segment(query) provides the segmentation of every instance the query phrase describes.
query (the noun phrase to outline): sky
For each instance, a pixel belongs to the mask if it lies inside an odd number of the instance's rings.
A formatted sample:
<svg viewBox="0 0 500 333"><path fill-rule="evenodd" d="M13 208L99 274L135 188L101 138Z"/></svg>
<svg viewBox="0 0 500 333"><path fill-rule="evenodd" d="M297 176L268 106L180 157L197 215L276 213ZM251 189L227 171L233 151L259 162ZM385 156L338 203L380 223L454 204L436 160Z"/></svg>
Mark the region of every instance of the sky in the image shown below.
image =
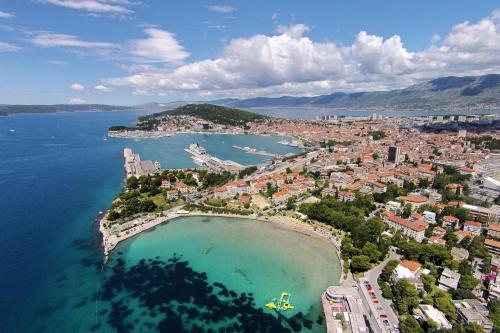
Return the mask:
<svg viewBox="0 0 500 333"><path fill-rule="evenodd" d="M309 96L333 93L397 89L438 77L453 75L458 76L500 73L500 1L431 0L409 1L264 0L237 1L85 0L0 0L0 104L101 103L119 105L134 105L148 102L191 101L264 96Z"/></svg>

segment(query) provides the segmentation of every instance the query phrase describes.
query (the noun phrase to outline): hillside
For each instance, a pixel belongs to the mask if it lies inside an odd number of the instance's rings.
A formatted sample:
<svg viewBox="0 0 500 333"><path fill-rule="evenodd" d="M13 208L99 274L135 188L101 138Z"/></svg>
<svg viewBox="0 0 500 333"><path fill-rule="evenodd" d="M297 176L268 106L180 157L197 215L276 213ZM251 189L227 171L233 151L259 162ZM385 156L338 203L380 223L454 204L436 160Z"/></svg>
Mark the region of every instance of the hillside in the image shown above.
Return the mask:
<svg viewBox="0 0 500 333"><path fill-rule="evenodd" d="M0 115L16 114L27 113L43 113L66 112L89 111L94 112L98 111L102 111L123 110L132 109L132 107L122 106L117 106L97 104L55 104L53 105L0 105Z"/></svg>
<svg viewBox="0 0 500 333"><path fill-rule="evenodd" d="M219 124L243 127L248 122L266 118L266 117L255 113L217 105L209 104L188 104L174 109L152 114L147 116L139 117L139 123L147 123L165 116L179 116L183 115L196 117L208 121Z"/></svg>
<svg viewBox="0 0 500 333"><path fill-rule="evenodd" d="M248 108L257 107L318 107L347 108L357 110L382 110L387 109L412 110L445 109L453 110L466 109L500 109L500 73L481 76L457 77L444 77L415 85L402 89L388 91L345 93L341 92L311 97L299 97L285 96L274 98L259 97L250 99L225 99L213 101L214 104L227 106Z"/></svg>

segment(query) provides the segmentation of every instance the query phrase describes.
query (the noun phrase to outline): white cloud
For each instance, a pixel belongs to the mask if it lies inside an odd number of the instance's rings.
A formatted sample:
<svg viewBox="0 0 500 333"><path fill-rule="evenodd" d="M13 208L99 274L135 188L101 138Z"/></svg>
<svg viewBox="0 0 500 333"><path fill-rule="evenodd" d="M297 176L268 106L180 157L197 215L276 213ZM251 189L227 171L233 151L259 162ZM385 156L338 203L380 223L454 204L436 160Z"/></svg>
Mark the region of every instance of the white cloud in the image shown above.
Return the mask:
<svg viewBox="0 0 500 333"><path fill-rule="evenodd" d="M107 93L111 91L109 88L103 85L96 85L98 86L94 86L94 91L101 94Z"/></svg>
<svg viewBox="0 0 500 333"><path fill-rule="evenodd" d="M69 104L85 104L86 102L86 100L79 98L73 98L69 100Z"/></svg>
<svg viewBox="0 0 500 333"><path fill-rule="evenodd" d="M5 52L13 52L21 50L19 49L21 48L17 46L10 43L2 42L0 42L0 53Z"/></svg>
<svg viewBox="0 0 500 333"><path fill-rule="evenodd" d="M185 64L175 68L162 67L146 68L128 76L109 78L103 81L113 85L133 88L136 94L190 94L194 96L218 96L247 97L263 95L281 95L285 94L300 95L328 93L338 91L383 90L404 87L422 80L448 75L476 75L500 72L500 14L495 13L475 23L465 22L453 26L449 32L426 49L419 51L408 51L399 35L385 38L362 31L357 34L352 45L340 45L330 41L314 41L306 35L310 28L303 24L279 26L275 35L256 35L246 38L234 39L227 43L219 57Z"/></svg>
<svg viewBox="0 0 500 333"><path fill-rule="evenodd" d="M145 39L133 40L129 42L129 54L139 58L144 61L175 63L181 63L190 55L176 39L174 34L168 31L153 27L143 30L149 36Z"/></svg>
<svg viewBox="0 0 500 333"><path fill-rule="evenodd" d="M82 84L76 83L74 83L70 85L70 88L75 91L84 91L85 89L85 88Z"/></svg>
<svg viewBox="0 0 500 333"><path fill-rule="evenodd" d="M96 13L128 14L133 12L124 6L130 4L130 2L126 0L38 0L38 2L45 4L49 4L63 7L76 10L79 10Z"/></svg>
<svg viewBox="0 0 500 333"><path fill-rule="evenodd" d="M209 6L209 9L212 11L220 13L229 13L233 12L237 10L236 8L229 5L225 5L213 5Z"/></svg>
<svg viewBox="0 0 500 333"><path fill-rule="evenodd" d="M6 18L4 19L13 18L15 15L14 14L6 12L0 11L0 18Z"/></svg>
<svg viewBox="0 0 500 333"><path fill-rule="evenodd" d="M44 31L43 31L35 34L35 35L28 39L32 43L41 47L62 47L85 48L112 48L116 46L115 44L107 42L86 41L79 38L75 36L66 34L60 34Z"/></svg>
<svg viewBox="0 0 500 333"><path fill-rule="evenodd" d="M271 18L272 21L275 21L280 15L281 14L277 12L273 12Z"/></svg>

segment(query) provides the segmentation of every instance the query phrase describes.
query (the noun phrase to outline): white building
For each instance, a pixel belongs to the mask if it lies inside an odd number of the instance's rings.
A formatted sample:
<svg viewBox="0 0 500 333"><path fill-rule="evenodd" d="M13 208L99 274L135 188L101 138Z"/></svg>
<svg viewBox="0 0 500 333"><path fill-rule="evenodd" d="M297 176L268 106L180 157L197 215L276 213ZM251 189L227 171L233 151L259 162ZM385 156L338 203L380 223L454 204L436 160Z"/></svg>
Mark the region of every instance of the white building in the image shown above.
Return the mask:
<svg viewBox="0 0 500 333"><path fill-rule="evenodd" d="M438 324L439 328L440 329L444 329L448 330L452 328L452 326L450 322L446 319L446 317L443 312L440 311L435 308L432 305L422 304L419 307L423 314L426 319L427 320L431 320Z"/></svg>

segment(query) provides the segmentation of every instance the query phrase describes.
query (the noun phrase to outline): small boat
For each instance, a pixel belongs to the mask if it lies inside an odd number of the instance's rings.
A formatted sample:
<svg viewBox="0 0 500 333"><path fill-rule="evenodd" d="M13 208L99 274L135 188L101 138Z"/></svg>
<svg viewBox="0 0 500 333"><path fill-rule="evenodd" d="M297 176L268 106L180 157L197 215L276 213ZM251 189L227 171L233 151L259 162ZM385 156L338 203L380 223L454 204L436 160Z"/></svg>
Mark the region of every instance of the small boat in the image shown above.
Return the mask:
<svg viewBox="0 0 500 333"><path fill-rule="evenodd" d="M16 131L14 129L10 129L11 134L12 133Z"/></svg>

